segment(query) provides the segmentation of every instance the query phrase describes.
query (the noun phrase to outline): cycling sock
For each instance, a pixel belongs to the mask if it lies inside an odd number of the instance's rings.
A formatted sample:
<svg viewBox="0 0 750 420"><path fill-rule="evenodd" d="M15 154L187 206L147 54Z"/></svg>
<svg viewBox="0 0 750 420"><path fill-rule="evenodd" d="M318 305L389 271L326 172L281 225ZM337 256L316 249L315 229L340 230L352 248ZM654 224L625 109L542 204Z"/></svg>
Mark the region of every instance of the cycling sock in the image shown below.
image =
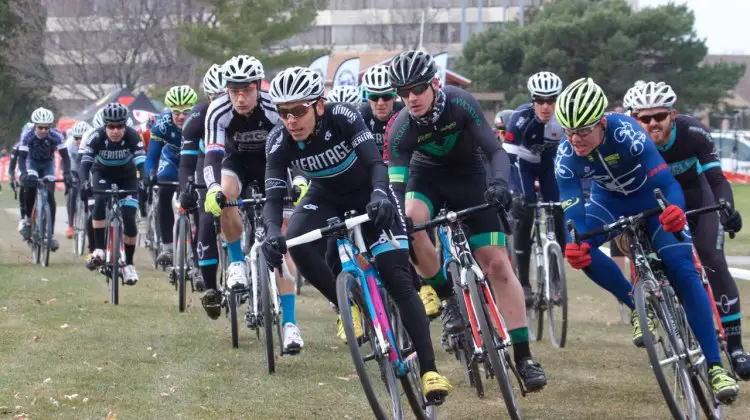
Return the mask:
<svg viewBox="0 0 750 420"><path fill-rule="evenodd" d="M209 265L200 266L200 270L205 284L206 290L214 289L215 290L217 286L216 282L217 275L217 271L218 265L214 263Z"/></svg>
<svg viewBox="0 0 750 420"><path fill-rule="evenodd" d="M514 362L518 365L523 359L531 357L530 347L528 341L528 327L523 327L508 331L509 332L513 348Z"/></svg>
<svg viewBox="0 0 750 420"><path fill-rule="evenodd" d="M105 247L105 228L93 228L94 233L95 245L95 249L104 249Z"/></svg>
<svg viewBox="0 0 750 420"><path fill-rule="evenodd" d="M89 253L93 253L96 248L95 245L95 237L94 232L90 218L88 218L86 222L86 232L88 244Z"/></svg>
<svg viewBox="0 0 750 420"><path fill-rule="evenodd" d="M743 350L742 339L741 322L741 318L739 318L730 321L722 322L722 325L724 329L727 342L727 348L730 354L736 350Z"/></svg>
<svg viewBox="0 0 750 420"><path fill-rule="evenodd" d="M281 308L282 312L283 324L290 323L296 325L295 312L295 306L296 296L293 294L284 294L280 296L280 300Z"/></svg>
<svg viewBox="0 0 750 420"><path fill-rule="evenodd" d="M239 239L233 242L227 242L227 247L229 254L230 262L240 262L244 261L244 257L240 240Z"/></svg>
<svg viewBox="0 0 750 420"><path fill-rule="evenodd" d="M126 265L134 265L133 261L135 249L135 245L133 245L125 244L124 247L125 251L125 255Z"/></svg>

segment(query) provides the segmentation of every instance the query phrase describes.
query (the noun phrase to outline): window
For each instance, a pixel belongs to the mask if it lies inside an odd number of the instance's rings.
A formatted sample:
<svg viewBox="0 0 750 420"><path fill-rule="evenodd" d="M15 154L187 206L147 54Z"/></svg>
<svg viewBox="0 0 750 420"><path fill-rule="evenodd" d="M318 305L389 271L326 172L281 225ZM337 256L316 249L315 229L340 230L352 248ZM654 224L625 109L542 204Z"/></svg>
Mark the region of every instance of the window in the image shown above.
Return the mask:
<svg viewBox="0 0 750 420"><path fill-rule="evenodd" d="M93 0L45 0L43 3L47 10L47 15L50 17L65 17L88 16L93 14Z"/></svg>

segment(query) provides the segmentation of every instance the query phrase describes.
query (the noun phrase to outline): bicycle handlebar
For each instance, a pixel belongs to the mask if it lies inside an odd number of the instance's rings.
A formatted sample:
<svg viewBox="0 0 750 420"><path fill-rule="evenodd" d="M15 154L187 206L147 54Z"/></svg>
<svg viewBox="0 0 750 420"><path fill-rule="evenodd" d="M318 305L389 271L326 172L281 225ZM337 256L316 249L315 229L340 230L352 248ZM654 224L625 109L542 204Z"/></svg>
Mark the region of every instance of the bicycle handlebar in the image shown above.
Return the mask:
<svg viewBox="0 0 750 420"><path fill-rule="evenodd" d="M562 208L563 204L562 202L543 202L539 201L541 202L531 203L526 203L525 206L529 208L554 209Z"/></svg>
<svg viewBox="0 0 750 420"><path fill-rule="evenodd" d="M267 197L260 197L258 198L252 198L233 200L222 200L219 202L220 208L231 207L238 207L254 205L259 205L263 204L267 201ZM295 201L290 197L282 197L284 204L291 204Z"/></svg>
<svg viewBox="0 0 750 420"><path fill-rule="evenodd" d="M323 237L342 230L348 230L371 220L370 219L368 214L363 214L345 220L341 222L322 228L316 229L291 239L287 239L286 242L287 248L289 248L311 242L323 238Z"/></svg>
<svg viewBox="0 0 750 420"><path fill-rule="evenodd" d="M92 190L93 195L105 195L126 194L137 194L139 190L130 190L110 189L106 189L102 190Z"/></svg>
<svg viewBox="0 0 750 420"><path fill-rule="evenodd" d="M414 225L412 232L416 232L438 226L453 223L467 218L475 213L496 207L492 204L488 203L484 203L479 205L471 207L458 211L449 211L446 213L426 222ZM509 233L509 224L505 212L498 208L498 215L505 231Z"/></svg>

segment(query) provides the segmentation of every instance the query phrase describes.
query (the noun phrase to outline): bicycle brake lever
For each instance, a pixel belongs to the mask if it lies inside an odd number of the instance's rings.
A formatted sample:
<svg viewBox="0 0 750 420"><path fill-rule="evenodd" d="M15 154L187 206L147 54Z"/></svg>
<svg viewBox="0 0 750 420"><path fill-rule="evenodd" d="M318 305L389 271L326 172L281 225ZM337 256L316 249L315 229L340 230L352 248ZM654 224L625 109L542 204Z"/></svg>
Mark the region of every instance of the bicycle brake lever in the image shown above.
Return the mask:
<svg viewBox="0 0 750 420"><path fill-rule="evenodd" d="M579 243L579 235L575 227L574 221L571 219L569 219L566 224L573 242L577 244Z"/></svg>

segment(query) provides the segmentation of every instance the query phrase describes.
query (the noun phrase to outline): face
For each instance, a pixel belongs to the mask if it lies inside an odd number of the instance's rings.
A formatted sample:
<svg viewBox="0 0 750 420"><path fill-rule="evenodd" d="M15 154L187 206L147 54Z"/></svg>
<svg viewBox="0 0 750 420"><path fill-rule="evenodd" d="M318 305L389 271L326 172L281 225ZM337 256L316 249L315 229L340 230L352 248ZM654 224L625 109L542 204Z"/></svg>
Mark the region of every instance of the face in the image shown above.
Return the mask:
<svg viewBox="0 0 750 420"><path fill-rule="evenodd" d="M574 130L563 130L569 139L577 156L588 156L594 149L600 145L603 140L607 122L605 118L601 118L603 119L592 125Z"/></svg>
<svg viewBox="0 0 750 420"><path fill-rule="evenodd" d="M49 132L51 128L51 126L47 125L36 125L35 128L35 133L37 137L42 138L46 137Z"/></svg>
<svg viewBox="0 0 750 420"><path fill-rule="evenodd" d="M400 88L396 91L401 98L413 116L421 117L427 114L431 109L433 105L435 94L435 92L438 88L439 81L434 79L431 82L421 83Z"/></svg>
<svg viewBox="0 0 750 420"><path fill-rule="evenodd" d="M504 137L506 129L505 126L496 126L496 133L500 141L504 141Z"/></svg>
<svg viewBox="0 0 750 420"><path fill-rule="evenodd" d="M534 104L535 113L538 119L542 122L546 124L551 120L554 113L556 99L557 97L553 96L545 97L537 96L532 99Z"/></svg>
<svg viewBox="0 0 750 420"><path fill-rule="evenodd" d="M673 121L676 116L676 110L662 107L663 108L656 108L640 110L634 115L640 125L649 135L656 144L661 146L667 144L671 137L671 129Z"/></svg>
<svg viewBox="0 0 750 420"><path fill-rule="evenodd" d="M285 127L295 141L305 141L312 135L315 128L316 122L315 113L321 116L324 110L324 105L323 101L318 99L314 101L299 101L285 104L281 104L277 106L278 113Z"/></svg>
<svg viewBox="0 0 750 420"><path fill-rule="evenodd" d="M106 125L106 134L110 141L117 142L121 141L124 136L125 132L125 127L126 127L125 123L110 123Z"/></svg>
<svg viewBox="0 0 750 420"><path fill-rule="evenodd" d="M248 115L254 109L257 104L257 98L258 92L256 83L252 83L246 87L236 88L228 88L227 90L230 96L230 99L234 107L235 111L241 115Z"/></svg>
<svg viewBox="0 0 750 420"><path fill-rule="evenodd" d="M619 105L615 107L614 112L617 113L625 113L625 108L623 106Z"/></svg>
<svg viewBox="0 0 750 420"><path fill-rule="evenodd" d="M394 91L389 93L379 94L368 94L368 102L376 118L381 121L386 121L390 118L394 105L396 94Z"/></svg>
<svg viewBox="0 0 750 420"><path fill-rule="evenodd" d="M192 111L192 106L185 106L183 107L177 107L171 109L172 115L172 119L175 125L180 129L182 129L187 119Z"/></svg>

